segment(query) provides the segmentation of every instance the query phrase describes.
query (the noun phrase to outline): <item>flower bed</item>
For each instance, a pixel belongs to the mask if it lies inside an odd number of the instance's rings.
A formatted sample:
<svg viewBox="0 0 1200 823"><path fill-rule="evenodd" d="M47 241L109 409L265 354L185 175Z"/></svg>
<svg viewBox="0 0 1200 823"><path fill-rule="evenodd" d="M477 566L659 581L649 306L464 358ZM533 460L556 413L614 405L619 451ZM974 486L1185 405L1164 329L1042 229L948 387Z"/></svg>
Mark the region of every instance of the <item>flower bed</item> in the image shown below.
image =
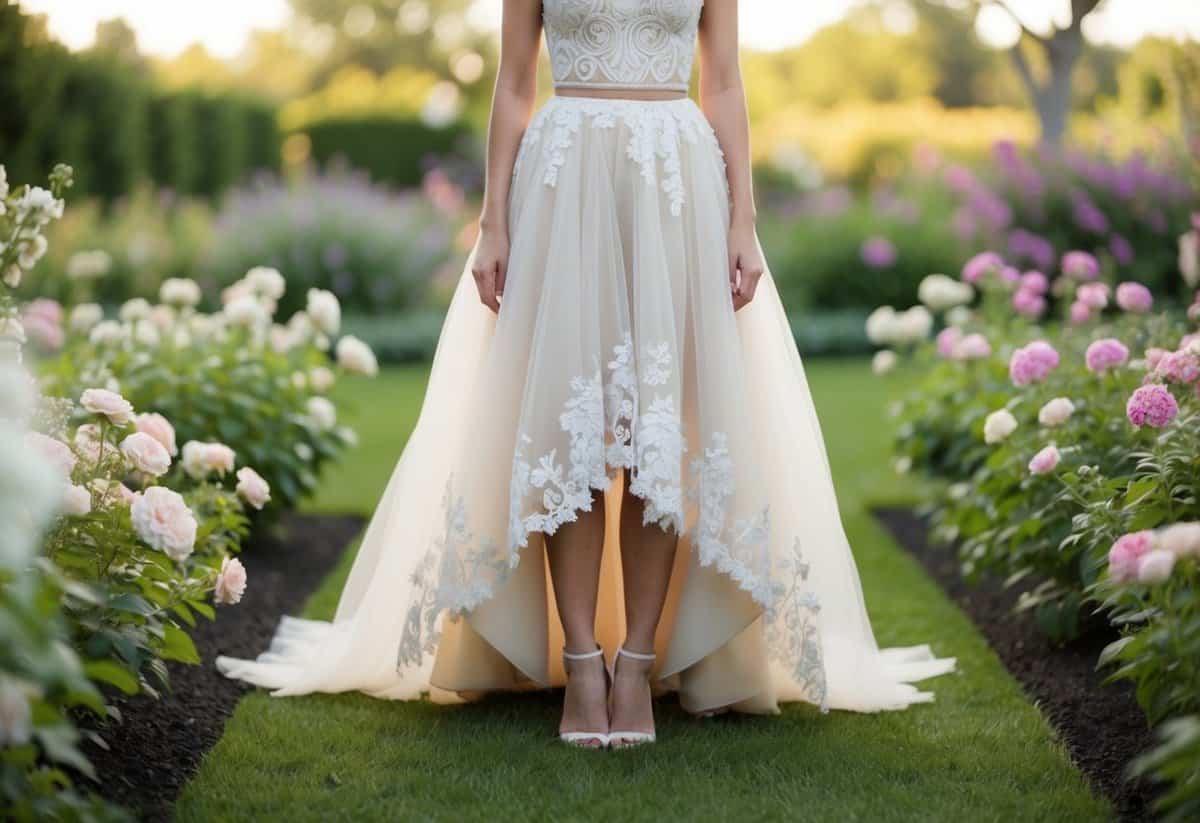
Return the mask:
<svg viewBox="0 0 1200 823"><path fill-rule="evenodd" d="M11 191L0 169L0 444L8 461L0 495L0 815L8 819L74 818L123 819L124 813L73 784L72 775L95 776L80 741L103 742L96 726L120 718L113 694L158 696L168 684L167 661L200 662L190 634L200 617L214 619L214 605L236 605L247 588L247 575L237 555L257 513L287 508L315 486L319 469L353 438L336 423L336 409L325 396L335 379L331 348L342 371L373 374L377 367L371 350L350 336L331 344L339 330L340 306L334 295L314 289L286 326L272 323L274 307L285 291L284 279L276 270L255 269L227 290L224 310L211 316L196 311L201 289L189 279L165 281L158 306L134 299L122 306L118 320L105 320L98 304L81 304L68 311L45 297L18 306L12 294L47 250L43 229L61 216L71 169L56 168L49 189L23 187ZM38 353L55 355L38 369L40 383L26 370L27 358Z"/></svg>
<svg viewBox="0 0 1200 823"><path fill-rule="evenodd" d="M1196 584L1200 539L1200 473L1195 469L1200 448L1200 337L1179 312L1153 312L1153 297L1145 286L1128 280L1112 287L1115 269L1082 250L1063 255L1055 281L1038 272L1022 273L991 252L967 262L961 283L933 281L922 290L929 308L944 313L946 324L933 343L922 343L932 325L930 309L878 310L868 328L876 342L909 346L928 375L919 389L898 406L897 465L941 481L929 509L937 538L956 545L965 576L994 575L1013 583L1031 578L1040 581L1018 601L1052 639L1067 640L1085 630L1088 619L1105 619L1122 628L1124 636L1101 655L1100 665L1113 665L1112 677L1136 680L1138 700L1153 724L1167 717L1185 718L1162 727L1170 736L1139 767L1156 779L1172 781L1161 807L1181 819L1200 812L1200 771L1190 717L1200 711L1200 613ZM877 354L878 371L887 371L896 355ZM1045 322L1052 305L1058 306L1066 322ZM984 295L975 310L968 309L976 289ZM1187 311L1190 318L1200 317L1200 301Z"/></svg>

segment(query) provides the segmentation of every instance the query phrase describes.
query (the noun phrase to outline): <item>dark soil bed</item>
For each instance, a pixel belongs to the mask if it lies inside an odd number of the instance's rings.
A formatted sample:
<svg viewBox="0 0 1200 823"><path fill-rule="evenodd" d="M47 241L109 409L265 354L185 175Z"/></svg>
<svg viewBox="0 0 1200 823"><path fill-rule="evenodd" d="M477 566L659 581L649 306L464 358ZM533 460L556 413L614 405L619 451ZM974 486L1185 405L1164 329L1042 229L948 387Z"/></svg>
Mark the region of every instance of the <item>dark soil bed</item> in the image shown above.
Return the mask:
<svg viewBox="0 0 1200 823"><path fill-rule="evenodd" d="M194 775L204 755L220 738L227 718L248 687L219 674L213 661L218 654L252 658L266 648L282 614L296 614L364 524L360 517L287 515L277 527L245 548L240 557L247 570L248 582L245 598L238 605L219 607L216 622L200 618L192 636L203 662L199 665L168 664L171 687L158 701L145 696L123 697L111 700L120 710L124 719L99 730L109 746L107 752L90 743L86 750L100 774L96 791L148 821L169 821L173 804L183 785Z"/></svg>
<svg viewBox="0 0 1200 823"><path fill-rule="evenodd" d="M1055 728L1075 763L1088 777L1098 791L1111 799L1123 820L1148 820L1155 790L1150 785L1125 779L1128 763L1152 744L1152 736L1129 683L1103 684L1104 674L1095 669L1101 651L1116 635L1107 626L1060 647L1050 643L1038 629L1031 613L1015 613L1014 606L1020 593L1036 583L1006 589L996 580L986 580L974 585L962 580L955 551L945 546L930 546L928 524L909 508L879 508L873 512L898 542L917 558L957 605L974 621L1000 659Z"/></svg>

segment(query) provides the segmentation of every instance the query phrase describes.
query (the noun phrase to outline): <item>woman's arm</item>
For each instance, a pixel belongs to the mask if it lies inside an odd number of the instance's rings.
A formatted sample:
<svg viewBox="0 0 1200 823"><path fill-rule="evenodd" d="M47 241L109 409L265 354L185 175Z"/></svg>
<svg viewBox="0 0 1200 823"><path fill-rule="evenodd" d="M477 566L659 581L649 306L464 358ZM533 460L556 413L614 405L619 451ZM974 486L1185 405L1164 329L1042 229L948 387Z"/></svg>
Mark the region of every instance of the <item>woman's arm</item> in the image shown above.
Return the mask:
<svg viewBox="0 0 1200 823"><path fill-rule="evenodd" d="M738 57L737 0L706 0L700 23L700 98L703 111L712 125L725 157L731 197L731 221L729 237L729 267L731 290L735 311L753 300L758 281L765 269L756 236L755 227L756 214L752 184L747 108Z"/></svg>
<svg viewBox="0 0 1200 823"><path fill-rule="evenodd" d="M541 0L504 0L500 60L495 86L488 132L484 201L480 219L480 233L472 268L481 301L495 312L499 312L499 298L503 293L509 249L507 207L513 167L523 133L528 123L536 95L537 65L541 27Z"/></svg>

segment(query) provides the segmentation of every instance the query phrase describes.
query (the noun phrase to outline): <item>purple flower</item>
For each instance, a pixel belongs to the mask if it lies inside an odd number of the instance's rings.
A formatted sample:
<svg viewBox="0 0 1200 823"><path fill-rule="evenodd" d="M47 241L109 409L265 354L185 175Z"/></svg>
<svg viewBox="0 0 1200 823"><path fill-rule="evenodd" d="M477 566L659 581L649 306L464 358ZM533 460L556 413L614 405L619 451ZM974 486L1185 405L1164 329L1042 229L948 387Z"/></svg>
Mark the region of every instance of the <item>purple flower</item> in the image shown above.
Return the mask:
<svg viewBox="0 0 1200 823"><path fill-rule="evenodd" d="M1119 234L1113 234L1110 240L1109 249L1117 263L1123 266L1131 264L1135 258L1133 247L1125 237Z"/></svg>
<svg viewBox="0 0 1200 823"><path fill-rule="evenodd" d="M1079 280L1095 280L1099 275L1099 263L1093 255L1084 251L1070 251L1063 255L1061 263L1061 270L1067 276Z"/></svg>
<svg viewBox="0 0 1200 823"><path fill-rule="evenodd" d="M1053 246L1047 239L1027 230L1019 228L1010 232L1008 240L1009 251L1015 257L1030 261L1039 269L1047 269L1053 265L1055 258L1055 251Z"/></svg>
<svg viewBox="0 0 1200 823"><path fill-rule="evenodd" d="M1096 234L1104 234L1108 232L1109 222L1104 213L1085 195L1080 195L1075 200L1073 212L1074 219L1078 227L1085 231Z"/></svg>
<svg viewBox="0 0 1200 823"><path fill-rule="evenodd" d="M995 252L988 251L977 254L964 265L961 276L964 281L970 283L977 283L990 274L994 273L999 274L1005 266L1004 260Z"/></svg>
<svg viewBox="0 0 1200 823"><path fill-rule="evenodd" d="M1049 287L1048 277L1040 271L1032 270L1024 273L1019 282L1019 288L1041 294L1045 294Z"/></svg>
<svg viewBox="0 0 1200 823"><path fill-rule="evenodd" d="M1178 415L1178 404L1171 392L1161 384L1154 383L1141 386L1130 396L1126 408L1127 417L1133 426L1140 427L1146 425L1156 428L1161 428L1169 424Z"/></svg>
<svg viewBox="0 0 1200 823"><path fill-rule="evenodd" d="M1043 381L1053 369L1059 365L1060 359L1059 353L1048 342L1039 340L1017 349L1010 358L1009 369L1010 378L1017 387Z"/></svg>
<svg viewBox="0 0 1200 823"><path fill-rule="evenodd" d="M889 267L896 262L897 254L894 246L887 238L879 236L873 236L864 241L861 248L861 257L868 266L879 269Z"/></svg>
<svg viewBox="0 0 1200 823"><path fill-rule="evenodd" d="M1116 301L1118 306L1126 312L1142 314L1150 311L1153 304L1153 298L1151 292L1144 284L1129 281L1118 284L1116 291Z"/></svg>
<svg viewBox="0 0 1200 823"><path fill-rule="evenodd" d="M1088 369L1094 373L1103 372L1121 365L1128 361L1129 351L1127 347L1118 340L1111 337L1091 342L1085 353L1085 362Z"/></svg>
<svg viewBox="0 0 1200 823"><path fill-rule="evenodd" d="M1091 317L1091 306L1081 301L1077 300L1071 304L1069 312L1069 322L1073 325L1082 325L1090 321Z"/></svg>

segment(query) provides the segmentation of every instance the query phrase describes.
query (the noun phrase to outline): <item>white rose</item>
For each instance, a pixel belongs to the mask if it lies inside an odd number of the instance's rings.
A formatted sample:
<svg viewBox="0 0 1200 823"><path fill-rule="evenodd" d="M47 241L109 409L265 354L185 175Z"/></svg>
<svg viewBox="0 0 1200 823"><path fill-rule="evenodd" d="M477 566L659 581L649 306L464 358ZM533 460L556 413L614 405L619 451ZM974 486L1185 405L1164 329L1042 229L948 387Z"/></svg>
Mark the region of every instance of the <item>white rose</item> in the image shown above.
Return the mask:
<svg viewBox="0 0 1200 823"><path fill-rule="evenodd" d="M102 320L89 332L89 341L94 345L101 345L118 343L125 339L126 331L122 325L112 320Z"/></svg>
<svg viewBox="0 0 1200 823"><path fill-rule="evenodd" d="M195 441L188 441L182 448L181 460L185 473L196 479L203 479L214 472L222 476L233 469L235 458L235 452L224 444L212 442L206 443Z"/></svg>
<svg viewBox="0 0 1200 823"><path fill-rule="evenodd" d="M310 289L307 294L306 312L309 318L317 329L327 335L332 336L337 334L340 326L341 314L340 305L336 296L331 292L319 289Z"/></svg>
<svg viewBox="0 0 1200 823"><path fill-rule="evenodd" d="M166 418L157 413L145 413L138 416L134 421L138 431L143 432L157 440L166 450L172 456L177 454L176 435L174 428Z"/></svg>
<svg viewBox="0 0 1200 823"><path fill-rule="evenodd" d="M271 301L278 301L286 291L286 280L279 271L273 268L260 266L250 269L243 279L246 284L256 295Z"/></svg>
<svg viewBox="0 0 1200 823"><path fill-rule="evenodd" d="M254 296L245 295L236 297L226 304L223 311L225 317L231 325L240 326L253 329L263 326L269 321L269 314L264 306Z"/></svg>
<svg viewBox="0 0 1200 823"><path fill-rule="evenodd" d="M255 509L261 510L270 499L270 486L259 474L249 467L242 467L237 473L238 482L235 490L239 496Z"/></svg>
<svg viewBox="0 0 1200 823"><path fill-rule="evenodd" d="M120 444L120 449L136 469L156 477L163 475L169 470L171 460L170 455L161 442L146 432L138 431L126 437Z"/></svg>
<svg viewBox="0 0 1200 823"><path fill-rule="evenodd" d="M1038 418L1040 424L1047 427L1054 427L1060 425L1070 418L1076 408L1070 399L1063 397L1057 397L1044 404L1039 411Z"/></svg>
<svg viewBox="0 0 1200 823"><path fill-rule="evenodd" d="M151 322L147 320L143 320L131 324L131 328L130 337L136 342L147 347L156 347L159 343L161 339L161 335L155 325Z"/></svg>
<svg viewBox="0 0 1200 823"><path fill-rule="evenodd" d="M237 604L243 597L246 586L246 572L240 561L235 558L225 557L218 575L214 590L214 603L228 605Z"/></svg>
<svg viewBox="0 0 1200 823"><path fill-rule="evenodd" d="M885 348L884 350L877 351L872 360L872 369L875 375L884 375L894 368L898 359L896 353Z"/></svg>
<svg viewBox="0 0 1200 823"><path fill-rule="evenodd" d="M335 374L329 369L321 365L310 370L308 377L309 383L314 391L318 393L326 393L331 389L335 381Z"/></svg>
<svg viewBox="0 0 1200 823"><path fill-rule="evenodd" d="M87 488L77 485L68 485L64 491L62 508L64 513L70 516L85 516L91 512L91 493Z"/></svg>
<svg viewBox="0 0 1200 823"><path fill-rule="evenodd" d="M1171 551L1161 548L1155 548L1139 558L1137 562L1137 581L1146 584L1160 583L1166 581L1170 576L1176 561L1176 555Z"/></svg>
<svg viewBox="0 0 1200 823"><path fill-rule="evenodd" d="M897 319L897 315L893 307L884 305L877 308L869 315L866 321L866 334L871 342L880 345L888 344L894 341Z"/></svg>
<svg viewBox="0 0 1200 823"><path fill-rule="evenodd" d="M1157 534L1157 545L1179 557L1195 556L1200 558L1200 522L1182 522L1174 524L1163 529Z"/></svg>
<svg viewBox="0 0 1200 823"><path fill-rule="evenodd" d="M1001 409L988 415L985 421L984 430L984 438L986 443L993 444L1003 441L1014 432L1018 425L1017 420L1007 409Z"/></svg>
<svg viewBox="0 0 1200 823"><path fill-rule="evenodd" d="M150 547L163 552L176 561L184 561L193 551L198 525L194 516L178 493L160 486L152 486L139 495L131 506L131 518L137 535Z"/></svg>
<svg viewBox="0 0 1200 823"><path fill-rule="evenodd" d="M916 305L897 316L897 336L899 342L914 343L927 338L931 332L933 324L933 318L928 309L921 305Z"/></svg>
<svg viewBox="0 0 1200 823"><path fill-rule="evenodd" d="M349 373L354 373L374 377L378 372L378 365L375 355L367 344L353 336L345 336L339 340L336 349L336 357L338 365Z"/></svg>
<svg viewBox="0 0 1200 823"><path fill-rule="evenodd" d="M200 287L194 280L187 278L168 278L161 284L159 292L159 298L162 303L180 307L193 307L199 303L202 296Z"/></svg>
<svg viewBox="0 0 1200 823"><path fill-rule="evenodd" d="M31 269L39 262L46 252L48 247L48 242L44 236L39 234L34 236L23 244L18 259L18 265L25 270Z"/></svg>
<svg viewBox="0 0 1200 823"><path fill-rule="evenodd" d="M330 430L336 425L336 410L332 402L323 397L316 396L309 398L307 405L308 414L320 430Z"/></svg>
<svg viewBox="0 0 1200 823"><path fill-rule="evenodd" d="M118 315L121 320L127 323L150 318L152 308L148 301L142 298L133 298L123 303L119 310Z"/></svg>
<svg viewBox="0 0 1200 823"><path fill-rule="evenodd" d="M103 319L103 310L101 306L95 303L85 303L75 306L70 312L68 318L68 327L77 334L87 334L95 328Z"/></svg>
<svg viewBox="0 0 1200 823"><path fill-rule="evenodd" d="M123 425L129 422L133 416L133 408L130 402L117 393L104 389L85 389L80 398L80 403L89 412L107 417L109 421L117 425Z"/></svg>
<svg viewBox="0 0 1200 823"><path fill-rule="evenodd" d="M301 371L295 371L291 376L291 385L298 390L302 391L307 388L308 382L308 378L307 374Z"/></svg>
<svg viewBox="0 0 1200 823"><path fill-rule="evenodd" d="M0 317L0 339L15 341L19 345L23 345L27 340L26 333L23 325L19 319L15 317Z"/></svg>

